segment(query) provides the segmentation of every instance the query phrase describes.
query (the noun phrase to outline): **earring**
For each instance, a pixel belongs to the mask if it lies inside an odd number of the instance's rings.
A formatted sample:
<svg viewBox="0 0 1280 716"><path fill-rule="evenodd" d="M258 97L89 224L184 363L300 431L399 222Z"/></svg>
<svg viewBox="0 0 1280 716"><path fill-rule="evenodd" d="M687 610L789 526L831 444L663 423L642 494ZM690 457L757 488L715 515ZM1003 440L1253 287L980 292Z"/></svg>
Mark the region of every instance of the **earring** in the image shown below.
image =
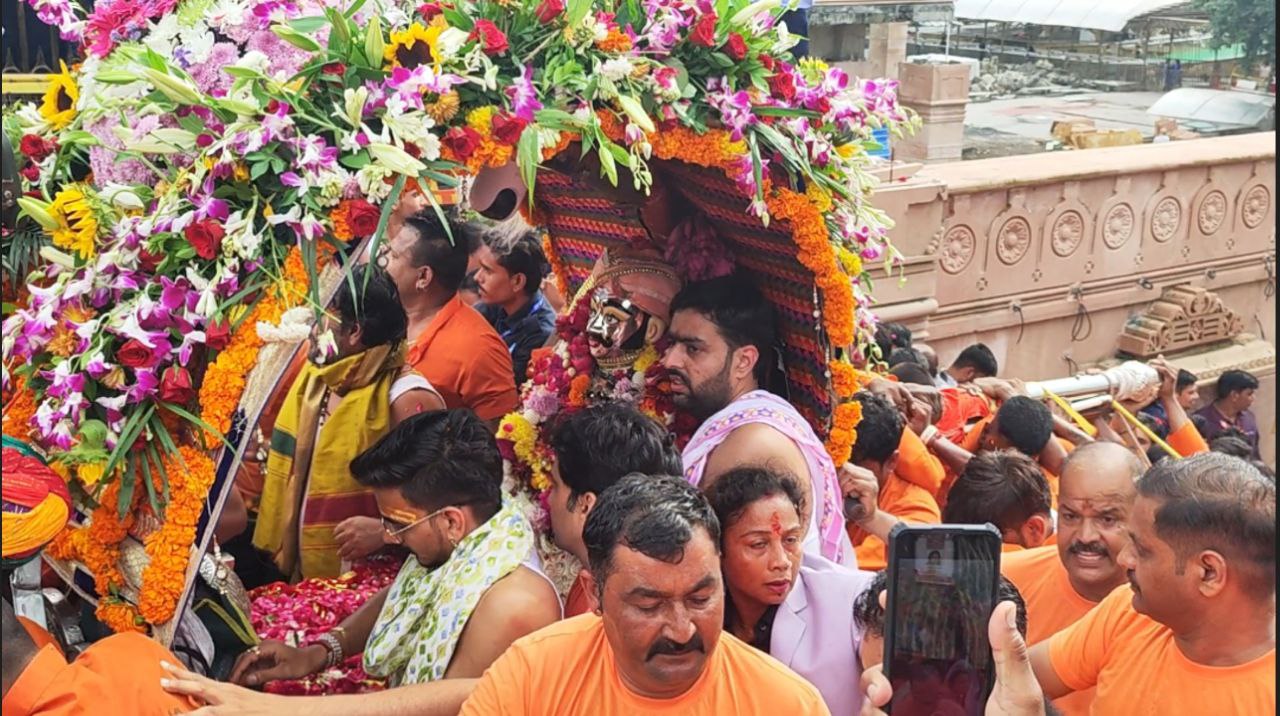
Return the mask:
<svg viewBox="0 0 1280 716"><path fill-rule="evenodd" d="M425 291L427 287L427 283L423 280L419 280L415 285L415 289L419 291Z"/></svg>
<svg viewBox="0 0 1280 716"><path fill-rule="evenodd" d="M459 542L459 540L453 537L449 537L449 542L451 546L451 549L457 549Z"/></svg>

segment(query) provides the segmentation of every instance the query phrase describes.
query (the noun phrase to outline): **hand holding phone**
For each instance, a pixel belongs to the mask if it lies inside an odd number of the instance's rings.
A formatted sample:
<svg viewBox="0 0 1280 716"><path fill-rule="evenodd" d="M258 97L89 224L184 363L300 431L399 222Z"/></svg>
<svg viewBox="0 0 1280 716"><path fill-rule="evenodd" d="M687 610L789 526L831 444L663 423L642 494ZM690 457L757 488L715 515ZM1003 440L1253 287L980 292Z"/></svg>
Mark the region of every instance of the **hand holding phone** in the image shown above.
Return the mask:
<svg viewBox="0 0 1280 716"><path fill-rule="evenodd" d="M995 671L988 626L998 593L1001 540L999 532L991 525L900 525L890 532L885 639L885 673L895 694L885 711L901 716L981 716L994 682Z"/></svg>

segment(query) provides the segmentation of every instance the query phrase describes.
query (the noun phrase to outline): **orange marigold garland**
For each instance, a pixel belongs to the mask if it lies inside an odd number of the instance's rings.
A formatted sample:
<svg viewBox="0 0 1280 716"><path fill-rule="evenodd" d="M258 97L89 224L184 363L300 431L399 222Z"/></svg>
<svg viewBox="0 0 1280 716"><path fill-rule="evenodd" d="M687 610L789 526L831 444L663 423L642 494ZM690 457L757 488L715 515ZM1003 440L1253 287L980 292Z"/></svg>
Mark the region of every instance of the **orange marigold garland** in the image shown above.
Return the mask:
<svg viewBox="0 0 1280 716"><path fill-rule="evenodd" d="M178 455L167 455L163 460L170 487L170 501L166 507L163 525L143 540L149 560L142 576L144 588L141 592L138 607L139 614L150 624L163 624L172 618L185 585L186 574L198 521L206 502L216 474L216 466L206 451L183 444L178 449ZM157 471L153 468L153 479L158 479Z"/></svg>
<svg viewBox="0 0 1280 716"><path fill-rule="evenodd" d="M850 459L852 447L857 437L856 428L862 418L861 404L855 401L839 403L833 412L831 428L825 444L826 449L836 465L842 465Z"/></svg>

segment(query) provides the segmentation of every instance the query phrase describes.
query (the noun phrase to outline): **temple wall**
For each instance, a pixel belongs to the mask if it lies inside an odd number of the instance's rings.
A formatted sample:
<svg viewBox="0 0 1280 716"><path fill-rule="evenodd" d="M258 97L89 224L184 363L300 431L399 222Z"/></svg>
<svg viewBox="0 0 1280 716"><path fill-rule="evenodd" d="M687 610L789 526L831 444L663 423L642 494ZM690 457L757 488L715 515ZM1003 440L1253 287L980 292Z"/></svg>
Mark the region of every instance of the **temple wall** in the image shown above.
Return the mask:
<svg viewBox="0 0 1280 716"><path fill-rule="evenodd" d="M903 321L935 347L944 365L971 341L986 342L998 356L1003 374L1031 380L1063 376L1116 357L1117 338L1130 318L1144 310L1168 286L1186 284L1210 289L1242 318L1247 335L1169 356L1201 375L1206 395L1223 369L1248 369L1264 381L1257 408L1266 459L1275 461L1275 134L1260 133L1191 141L926 165L904 182L887 182L877 198L898 224L891 237L906 256L907 284L883 277L876 285L883 319Z"/></svg>

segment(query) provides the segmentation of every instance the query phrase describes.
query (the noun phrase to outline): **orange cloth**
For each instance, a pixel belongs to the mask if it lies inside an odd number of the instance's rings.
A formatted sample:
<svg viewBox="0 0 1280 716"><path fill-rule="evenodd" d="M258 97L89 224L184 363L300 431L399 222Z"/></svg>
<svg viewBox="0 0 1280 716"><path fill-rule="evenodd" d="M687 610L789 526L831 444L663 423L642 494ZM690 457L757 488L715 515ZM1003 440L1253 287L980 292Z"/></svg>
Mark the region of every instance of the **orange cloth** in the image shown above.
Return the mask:
<svg viewBox="0 0 1280 716"><path fill-rule="evenodd" d="M983 432L986 428L994 419L994 414L985 417L968 427L958 444L970 453L977 453L980 449L981 439Z"/></svg>
<svg viewBox="0 0 1280 716"><path fill-rule="evenodd" d="M1210 448L1193 423L1187 422L1177 430L1170 433L1166 440L1167 444L1184 457L1188 457L1198 454L1208 452Z"/></svg>
<svg viewBox="0 0 1280 716"><path fill-rule="evenodd" d="M1070 688L1081 690L1097 685L1092 714L1158 714L1165 716L1216 714L1276 714L1275 649L1248 663L1229 667L1211 667L1192 662L1179 650L1170 629L1133 610L1131 589L1126 585L1117 589L1078 622L1050 638L1050 662L1059 679Z"/></svg>
<svg viewBox="0 0 1280 716"><path fill-rule="evenodd" d="M672 699L658 700L637 696L623 682L599 616L584 615L556 623L517 641L489 667L462 708L461 716L520 714L527 716L595 716L603 714L678 714L682 716L718 716L725 713L740 716L822 716L830 714L816 688L771 657L747 645L725 632L706 662L703 674L686 693Z"/></svg>
<svg viewBox="0 0 1280 716"><path fill-rule="evenodd" d="M1027 639L1029 645L1035 645L1078 621L1097 604L1078 594L1070 584L1067 572L1061 560L1056 545L1022 551L1002 558L1001 571L1017 588L1026 603L1028 628ZM1056 700L1052 704L1065 716L1087 716L1094 697L1094 689L1086 689Z"/></svg>
<svg viewBox="0 0 1280 716"><path fill-rule="evenodd" d="M933 496L919 486L902 479L895 473L889 476L879 494L878 505L881 510L893 515L906 522L920 524L941 524L941 513ZM851 521L847 526L851 541L855 546L858 568L867 571L879 571L887 566L886 546L884 542L856 526Z"/></svg>
<svg viewBox="0 0 1280 716"><path fill-rule="evenodd" d="M894 472L905 480L923 488L936 498L947 474L940 460L930 452L918 435L910 429L905 429L900 440L898 462Z"/></svg>
<svg viewBox="0 0 1280 716"><path fill-rule="evenodd" d="M1024 551L1027 549L1018 544L1002 542L1001 549L1002 553L1006 554L1011 553Z"/></svg>
<svg viewBox="0 0 1280 716"><path fill-rule="evenodd" d="M156 642L140 634L124 633L111 636L95 644L69 665L54 646L44 646L20 674L3 701L3 716L109 714L136 716L163 716L195 710L196 704L191 699L169 694L160 687L160 680L167 675L160 666L161 659L174 664L180 663L171 653Z"/></svg>
<svg viewBox="0 0 1280 716"><path fill-rule="evenodd" d="M591 593L592 583L587 570L581 570L565 599L564 612L564 617L569 618L593 611L596 605L595 596Z"/></svg>
<svg viewBox="0 0 1280 716"><path fill-rule="evenodd" d="M435 316L425 330L409 348L406 362L424 376L440 394L449 408L471 408L482 420L498 420L518 407L511 356L506 344L480 313L454 296Z"/></svg>
<svg viewBox="0 0 1280 716"><path fill-rule="evenodd" d="M45 646L50 645L54 647L60 655L65 655L61 648L51 633L33 621L23 616L18 615L17 619L31 638L38 650Z"/></svg>
<svg viewBox="0 0 1280 716"><path fill-rule="evenodd" d="M970 421L987 418L992 412L992 403L984 396L962 388L945 388L939 391L942 401L942 416L935 425L942 435L954 443L960 444L965 438Z"/></svg>

